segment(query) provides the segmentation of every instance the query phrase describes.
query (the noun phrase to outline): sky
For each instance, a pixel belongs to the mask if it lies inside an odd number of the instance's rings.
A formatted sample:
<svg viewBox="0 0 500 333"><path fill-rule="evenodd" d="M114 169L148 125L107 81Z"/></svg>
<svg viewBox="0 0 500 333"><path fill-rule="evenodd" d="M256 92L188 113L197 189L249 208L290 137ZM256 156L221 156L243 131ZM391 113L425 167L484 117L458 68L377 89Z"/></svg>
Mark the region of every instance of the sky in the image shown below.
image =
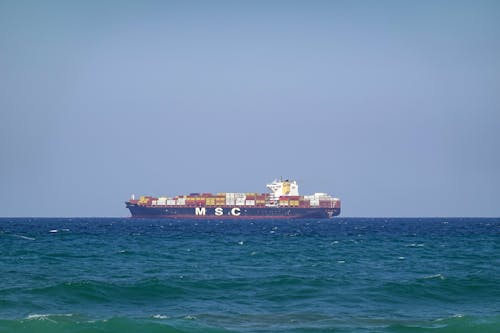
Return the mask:
<svg viewBox="0 0 500 333"><path fill-rule="evenodd" d="M78 1L0 1L0 216L80 217L130 216L123 203L132 195L174 195L195 192L266 192L265 185L278 177L298 180L301 194L327 192L342 199L342 217L500 216L500 1Z"/></svg>

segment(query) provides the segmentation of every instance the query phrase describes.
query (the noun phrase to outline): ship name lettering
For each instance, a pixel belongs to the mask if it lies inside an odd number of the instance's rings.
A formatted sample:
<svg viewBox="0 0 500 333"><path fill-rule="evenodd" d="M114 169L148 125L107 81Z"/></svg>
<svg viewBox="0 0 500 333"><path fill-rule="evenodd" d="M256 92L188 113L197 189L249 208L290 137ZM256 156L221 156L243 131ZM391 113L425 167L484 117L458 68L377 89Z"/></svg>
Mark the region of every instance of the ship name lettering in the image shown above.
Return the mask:
<svg viewBox="0 0 500 333"><path fill-rule="evenodd" d="M223 215L223 208L219 207L215 208L215 214L216 216L220 216Z"/></svg>
<svg viewBox="0 0 500 333"><path fill-rule="evenodd" d="M204 207L196 207L195 210L195 215L206 215L206 208Z"/></svg>
<svg viewBox="0 0 500 333"><path fill-rule="evenodd" d="M240 213L240 208L236 207L234 208L232 208L231 211L231 215L238 216L242 213Z"/></svg>

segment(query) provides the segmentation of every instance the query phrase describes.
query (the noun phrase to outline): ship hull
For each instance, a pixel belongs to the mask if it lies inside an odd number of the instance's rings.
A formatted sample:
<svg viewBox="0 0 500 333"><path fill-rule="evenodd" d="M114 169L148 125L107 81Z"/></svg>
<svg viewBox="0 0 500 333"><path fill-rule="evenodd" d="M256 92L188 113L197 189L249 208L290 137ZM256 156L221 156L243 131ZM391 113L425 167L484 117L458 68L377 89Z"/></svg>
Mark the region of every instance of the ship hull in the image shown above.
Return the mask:
<svg viewBox="0 0 500 333"><path fill-rule="evenodd" d="M167 206L159 207L143 206L127 202L125 206L130 210L132 217L139 218L155 218L178 219L300 219L304 218L319 219L331 218L340 214L340 208L326 208L314 207L310 208L296 207L263 207L233 206L207 207L189 207Z"/></svg>

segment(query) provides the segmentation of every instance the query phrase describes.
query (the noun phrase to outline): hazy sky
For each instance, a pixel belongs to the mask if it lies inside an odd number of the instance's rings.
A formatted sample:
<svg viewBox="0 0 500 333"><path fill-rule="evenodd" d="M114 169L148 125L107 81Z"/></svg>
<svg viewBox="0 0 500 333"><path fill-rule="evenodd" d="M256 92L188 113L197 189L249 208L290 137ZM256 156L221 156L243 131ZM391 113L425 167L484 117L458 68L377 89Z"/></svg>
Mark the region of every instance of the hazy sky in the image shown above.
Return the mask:
<svg viewBox="0 0 500 333"><path fill-rule="evenodd" d="M129 216L123 202L132 194L173 195L194 192L265 192L265 184L280 176L298 179L301 193L328 192L342 199L343 216L500 216L500 1L48 1L0 1L0 216Z"/></svg>

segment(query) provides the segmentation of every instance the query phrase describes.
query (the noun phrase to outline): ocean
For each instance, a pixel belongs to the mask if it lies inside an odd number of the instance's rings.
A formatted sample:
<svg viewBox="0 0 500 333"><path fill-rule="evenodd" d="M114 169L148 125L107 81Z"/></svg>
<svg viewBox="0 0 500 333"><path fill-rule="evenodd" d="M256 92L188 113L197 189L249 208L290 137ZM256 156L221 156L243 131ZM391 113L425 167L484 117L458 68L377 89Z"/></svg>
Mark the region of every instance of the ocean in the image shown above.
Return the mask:
<svg viewBox="0 0 500 333"><path fill-rule="evenodd" d="M1 218L0 223L0 332L209 332L459 332L500 332L500 218L335 218L331 220L249 221L177 221L118 218Z"/></svg>

